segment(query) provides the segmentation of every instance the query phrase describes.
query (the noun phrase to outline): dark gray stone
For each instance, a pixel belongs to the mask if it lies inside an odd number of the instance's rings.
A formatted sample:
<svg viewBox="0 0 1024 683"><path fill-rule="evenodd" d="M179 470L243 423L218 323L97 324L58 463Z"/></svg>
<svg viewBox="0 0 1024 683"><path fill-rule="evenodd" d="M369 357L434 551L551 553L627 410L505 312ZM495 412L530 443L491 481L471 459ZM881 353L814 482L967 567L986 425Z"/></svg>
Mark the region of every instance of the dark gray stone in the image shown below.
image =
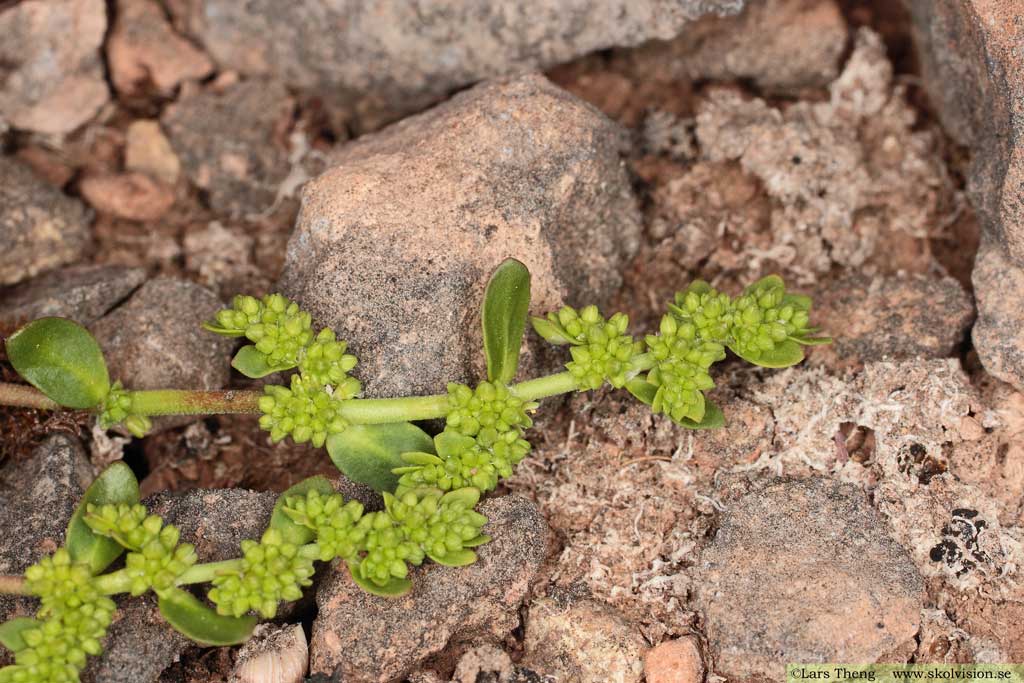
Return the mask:
<svg viewBox="0 0 1024 683"><path fill-rule="evenodd" d="M145 269L120 266L89 265L69 267L31 279L0 293L0 320L11 324L27 322L41 317L54 316L69 318L83 325L90 325L123 300L145 280Z"/></svg>

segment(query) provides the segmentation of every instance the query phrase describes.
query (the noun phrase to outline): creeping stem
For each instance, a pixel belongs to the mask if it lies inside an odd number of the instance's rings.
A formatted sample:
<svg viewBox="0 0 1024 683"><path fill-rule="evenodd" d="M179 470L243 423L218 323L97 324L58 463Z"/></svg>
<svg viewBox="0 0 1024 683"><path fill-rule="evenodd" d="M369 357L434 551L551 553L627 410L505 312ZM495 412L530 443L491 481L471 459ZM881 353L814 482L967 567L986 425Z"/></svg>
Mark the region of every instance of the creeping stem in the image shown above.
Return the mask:
<svg viewBox="0 0 1024 683"><path fill-rule="evenodd" d="M141 390L129 392L132 398L132 409L135 414L149 416L187 414L258 414L261 392L245 391ZM340 415L351 424L378 424L443 418L448 411L448 401L446 393L416 397L355 399L343 401ZM568 372L560 372L515 384L510 389L524 401L533 401L577 390L576 382ZM60 410L60 406L32 387L9 383L0 383L0 404L46 410ZM636 373L650 368L654 362L647 353L635 360Z"/></svg>
<svg viewBox="0 0 1024 683"><path fill-rule="evenodd" d="M0 575L0 594L21 595L31 595L26 586L26 581L22 575Z"/></svg>

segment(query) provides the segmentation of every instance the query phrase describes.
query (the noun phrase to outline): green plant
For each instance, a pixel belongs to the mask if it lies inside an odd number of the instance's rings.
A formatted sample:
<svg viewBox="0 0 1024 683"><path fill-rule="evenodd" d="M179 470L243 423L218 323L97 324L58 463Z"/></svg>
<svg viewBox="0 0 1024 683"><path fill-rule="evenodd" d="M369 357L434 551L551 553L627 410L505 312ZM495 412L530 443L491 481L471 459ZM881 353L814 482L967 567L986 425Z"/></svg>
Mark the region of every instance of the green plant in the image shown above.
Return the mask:
<svg viewBox="0 0 1024 683"><path fill-rule="evenodd" d="M36 389L0 383L0 403L44 409L68 408L93 410L103 428L120 424L137 437L147 433L151 415L252 412L274 443L285 438L325 447L334 463L349 478L370 485L384 496L384 510L367 513L358 502L343 500L321 476L304 481L280 495L269 526L260 539L243 541L241 558L201 565L191 544L180 542L179 531L140 505L137 481L125 464L114 463L89 487L69 524L65 546L19 575L0 577L0 592L37 596L42 604L35 618L19 618L0 625L0 642L15 653L16 664L0 670L0 683L76 680L88 654L97 654L114 608L110 595L153 591L166 621L199 644L235 644L247 638L259 616L272 619L282 601L294 601L311 582L315 562L343 561L356 584L379 596L395 596L410 591L409 568L427 560L457 567L476 561L474 548L490 540L482 531L487 520L474 509L483 493L494 489L531 450L524 436L540 399L563 393L596 389L604 384L625 389L658 413L689 429L713 428L724 424L723 412L705 396L714 385L708 369L730 350L757 366L785 367L803 360L802 346L829 342L809 326L810 298L786 293L782 280L774 275L756 282L734 299L698 280L676 295L656 333L638 341L628 334L628 318L620 312L605 319L594 305L578 310L567 307L531 322L538 334L553 344L570 346L571 359L563 372L514 384L529 303L530 275L523 264L509 259L493 274L484 297L482 320L487 379L474 387L452 383L444 394L387 399L360 399L361 383L350 375L358 362L331 329L313 330L311 316L283 296L240 297L203 327L214 333L246 339L231 364L250 379L293 370L287 385L267 384L262 392L132 391L111 380L100 349L88 332L71 321L49 317L29 323L6 341L10 364ZM444 418L444 430L432 437L412 421ZM213 584L207 595L214 609L181 587L199 583ZM103 573L124 553L124 568Z"/></svg>

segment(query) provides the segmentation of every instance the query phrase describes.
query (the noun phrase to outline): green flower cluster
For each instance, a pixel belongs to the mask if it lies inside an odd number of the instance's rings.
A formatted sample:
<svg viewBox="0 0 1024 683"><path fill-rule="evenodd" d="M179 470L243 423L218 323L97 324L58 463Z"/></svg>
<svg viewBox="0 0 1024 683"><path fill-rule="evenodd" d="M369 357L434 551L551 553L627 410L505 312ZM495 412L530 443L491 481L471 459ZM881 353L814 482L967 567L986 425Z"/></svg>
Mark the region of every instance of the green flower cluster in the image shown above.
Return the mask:
<svg viewBox="0 0 1024 683"><path fill-rule="evenodd" d="M535 402L526 402L515 395L504 384L485 382L480 383L475 390L463 384L451 383L447 385L449 409L446 418L446 429L476 438L481 445L490 446L510 432L520 434L533 424L528 412L537 408L539 404Z"/></svg>
<svg viewBox="0 0 1024 683"><path fill-rule="evenodd" d="M314 532L319 553L318 559L327 562L339 557L348 561L355 560L365 541L367 529L365 524L360 524L364 510L362 504L356 501L345 502L340 494L321 495L317 490L311 490L304 496L291 496L286 499L282 508L285 514L296 523L306 527Z"/></svg>
<svg viewBox="0 0 1024 683"><path fill-rule="evenodd" d="M179 577L198 560L194 546L189 543L179 544L180 532L174 525L165 525L160 516L148 514L144 505L104 505L99 507L89 504L86 509L85 522L95 533L115 539L119 544L132 551L127 554L125 572L130 580L130 593L135 596L141 595L151 588L157 595L162 595L176 584Z"/></svg>
<svg viewBox="0 0 1024 683"><path fill-rule="evenodd" d="M310 314L301 310L296 303L279 294L270 294L259 300L251 296L239 295L234 298L231 308L222 310L217 313L214 321L204 324L205 328L222 336L247 337L265 357L268 366L287 368L296 366L300 360L300 354L313 340Z"/></svg>
<svg viewBox="0 0 1024 683"><path fill-rule="evenodd" d="M353 397L349 394L336 395L308 381L301 375L292 375L290 388L278 385L266 385L258 405L263 414L259 420L259 427L270 432L271 440L276 443L290 435L296 443L310 442L317 447L322 447L329 435L343 432L349 424L341 415L342 400Z"/></svg>
<svg viewBox="0 0 1024 683"><path fill-rule="evenodd" d="M733 315L733 302L729 296L712 288L704 281L696 280L684 291L675 294L675 303L668 306L670 312L679 322L693 324L699 337L703 340L725 344L729 341Z"/></svg>
<svg viewBox="0 0 1024 683"><path fill-rule="evenodd" d="M260 541L244 540L241 545L243 556L238 569L224 572L213 579L213 587L208 594L210 600L216 604L218 613L238 617L251 610L257 611L265 618L273 618L276 614L279 601L295 601L302 596L302 588L311 585L314 571L312 558L301 553L299 546L285 541L277 529L272 528L265 531Z"/></svg>
<svg viewBox="0 0 1024 683"><path fill-rule="evenodd" d="M766 278L752 286L733 302L733 313L731 330L731 346L738 355L755 362L774 351L786 340L801 342L814 331L808 328L810 300L806 297L787 295L781 279Z"/></svg>
<svg viewBox="0 0 1024 683"><path fill-rule="evenodd" d="M130 433L139 438L143 437L152 428L152 423L149 417L134 413L131 392L124 389L121 382L117 381L111 386L110 390L100 407L99 424L102 429L108 429L119 423L123 423Z"/></svg>
<svg viewBox="0 0 1024 683"><path fill-rule="evenodd" d="M296 443L312 442L317 447L323 446L328 436L345 430L349 424L340 416L341 402L358 396L362 389L360 382L348 374L358 363L356 356L347 353L347 343L337 339L333 330L325 328L314 336L311 326L311 315L280 294L273 294L258 300L250 296L235 296L232 308L219 311L214 321L203 324L206 329L227 336L245 336L255 345L242 348L232 365L248 376L256 378L297 367L299 372L291 377L290 386L266 385L259 405L262 415L259 425L270 433L272 441L277 442L290 435Z"/></svg>
<svg viewBox="0 0 1024 683"><path fill-rule="evenodd" d="M36 615L40 625L20 632L26 646L16 652L14 665L0 669L0 683L70 683L78 681L78 673L85 665L87 655L98 655L115 607L113 601L99 592L95 586L92 574L86 565L73 563L67 549L61 549L25 570L27 590L41 599L42 606Z"/></svg>
<svg viewBox="0 0 1024 683"><path fill-rule="evenodd" d="M646 337L646 344L655 362L653 369L647 374L647 382L657 388L651 406L653 412L666 414L677 422L686 419L699 423L704 417L706 406L704 392L715 385L707 371L713 363L725 357L724 348L716 342L702 340L694 323L690 322L679 323L671 314L662 318L659 334Z"/></svg>
<svg viewBox="0 0 1024 683"><path fill-rule="evenodd" d="M487 519L473 510L480 497L480 490L466 487L446 493L432 487L406 491L398 496L384 492L385 510L363 514L363 507L356 501L345 502L342 496L336 493L324 495L315 490L285 499L283 510L289 518L314 532L319 560L328 561L338 558L345 560L353 576L361 585L380 588L407 577L409 565L419 566L427 556L437 562L452 565L471 564L477 557L469 549L491 540L480 532Z"/></svg>
<svg viewBox="0 0 1024 683"><path fill-rule="evenodd" d="M326 328L321 330L306 350L298 364L300 372L304 380L314 386L322 387L328 385L333 386L335 395L347 398L355 397L362 389L359 381L347 375L358 362L354 355L346 354L347 346L346 342L337 340L333 330Z"/></svg>
<svg viewBox="0 0 1024 683"><path fill-rule="evenodd" d="M553 343L573 345L570 350L573 360L565 365L581 391L596 389L606 381L613 387L622 388L631 377L634 359L642 351L642 344L626 333L629 318L624 314L617 313L607 320L602 317L597 307L592 305L579 311L567 306L549 315L547 319L533 318L534 327L544 338Z"/></svg>

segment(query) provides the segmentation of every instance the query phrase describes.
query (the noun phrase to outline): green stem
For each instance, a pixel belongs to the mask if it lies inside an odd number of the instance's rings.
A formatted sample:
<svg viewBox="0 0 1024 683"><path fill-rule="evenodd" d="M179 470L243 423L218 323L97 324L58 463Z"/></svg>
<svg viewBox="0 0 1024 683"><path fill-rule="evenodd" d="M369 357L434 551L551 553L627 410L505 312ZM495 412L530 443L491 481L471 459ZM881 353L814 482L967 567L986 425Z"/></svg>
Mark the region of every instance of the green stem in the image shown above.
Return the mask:
<svg viewBox="0 0 1024 683"><path fill-rule="evenodd" d="M0 382L0 405L31 408L41 410L54 410L61 409L59 405L34 388L26 385Z"/></svg>
<svg viewBox="0 0 1024 683"><path fill-rule="evenodd" d="M134 391L130 393L132 400L132 408L135 413L148 416L186 414L186 415L199 414L259 413L258 402L263 393L252 391L202 391L180 390L152 390L148 391Z"/></svg>

